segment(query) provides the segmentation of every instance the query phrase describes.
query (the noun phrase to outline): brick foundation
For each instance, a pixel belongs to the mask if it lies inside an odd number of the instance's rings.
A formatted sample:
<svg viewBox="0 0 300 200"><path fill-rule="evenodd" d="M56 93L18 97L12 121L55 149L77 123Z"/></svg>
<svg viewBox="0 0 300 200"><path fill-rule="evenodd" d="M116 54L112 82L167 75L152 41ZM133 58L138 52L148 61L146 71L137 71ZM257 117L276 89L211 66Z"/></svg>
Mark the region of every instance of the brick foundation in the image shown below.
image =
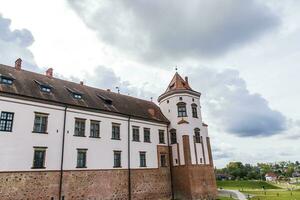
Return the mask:
<svg viewBox="0 0 300 200"><path fill-rule="evenodd" d="M74 199L75 200L83 200L124 199L128 199L128 170L96 170L74 171L65 171L63 178L63 194L66 200ZM51 196L56 200L58 200L59 184L59 171L50 171L46 172L6 172L0 173L0 200L31 200L35 199L46 200L51 200ZM132 199L170 199L171 195L170 177L169 168L160 168L158 169L145 169L131 170L132 194Z"/></svg>
<svg viewBox="0 0 300 200"><path fill-rule="evenodd" d="M212 161L212 155L209 156L210 163L209 165L203 164L195 165L191 164L191 157L190 150L189 135L183 135L183 145L185 165L174 166L172 167L173 179L173 187L175 199L215 199L217 196L217 190L216 183ZM209 154L211 154L210 146L208 147Z"/></svg>

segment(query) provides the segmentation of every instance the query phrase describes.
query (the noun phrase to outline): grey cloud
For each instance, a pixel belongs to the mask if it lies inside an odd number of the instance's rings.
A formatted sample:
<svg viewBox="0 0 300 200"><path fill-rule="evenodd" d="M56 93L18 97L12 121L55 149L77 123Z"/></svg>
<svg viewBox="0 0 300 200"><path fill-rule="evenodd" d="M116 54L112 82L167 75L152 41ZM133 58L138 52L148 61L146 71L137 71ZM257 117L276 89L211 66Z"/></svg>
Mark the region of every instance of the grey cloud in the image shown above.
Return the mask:
<svg viewBox="0 0 300 200"><path fill-rule="evenodd" d="M213 150L213 158L216 160L225 159L232 158L234 156L233 149L228 149L224 148L214 147Z"/></svg>
<svg viewBox="0 0 300 200"><path fill-rule="evenodd" d="M264 99L260 94L253 94L248 91L246 83L239 75L238 71L229 69L219 72L212 70L214 69L203 68L197 69L195 68L190 71L191 80L195 89L203 92L202 101L204 107L208 113L209 121L216 124L227 132L241 137L262 136L268 136L280 133L288 129L287 124L288 121L284 115L278 111L271 109L266 99Z"/></svg>
<svg viewBox="0 0 300 200"><path fill-rule="evenodd" d="M87 26L96 31L100 39L116 47L149 61L156 61L170 58L170 60L189 57L210 57L219 56L256 38L265 32L277 26L280 22L279 18L265 5L254 0L245 1L237 0L193 0L186 4L186 1L158 0L147 1L133 0L126 0L122 1L112 0L105 0L101 1L93 0L68 0L69 4L83 20Z"/></svg>
<svg viewBox="0 0 300 200"><path fill-rule="evenodd" d="M129 81L124 81L112 70L114 69L104 66L97 66L93 71L89 72L84 71L82 74L82 77L65 77L59 74L56 75L63 79L68 79L72 81L80 83L78 81L83 80L87 85L95 87L102 89L109 89L112 91L117 92L116 86L117 87L119 87L120 91L121 94L133 96L147 100L150 100L150 98L156 96L153 92L145 90L144 88L147 84L147 82L142 84L141 87L137 87L132 85Z"/></svg>
<svg viewBox="0 0 300 200"><path fill-rule="evenodd" d="M38 70L35 63L33 54L32 53L28 48L34 41L34 39L30 31L26 29L18 30L13 30L13 32L10 28L11 20L3 17L0 13L0 53L1 51L0 58L0 64L14 65L14 61L19 57L23 59L23 64L27 69L34 70Z"/></svg>

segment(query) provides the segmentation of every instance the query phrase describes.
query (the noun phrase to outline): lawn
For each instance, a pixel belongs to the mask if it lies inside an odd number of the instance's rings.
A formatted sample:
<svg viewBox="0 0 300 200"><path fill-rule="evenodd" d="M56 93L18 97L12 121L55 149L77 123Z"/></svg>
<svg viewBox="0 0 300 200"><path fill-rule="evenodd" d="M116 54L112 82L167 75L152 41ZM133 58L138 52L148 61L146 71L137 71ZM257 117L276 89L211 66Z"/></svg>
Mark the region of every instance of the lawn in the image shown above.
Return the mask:
<svg viewBox="0 0 300 200"><path fill-rule="evenodd" d="M218 197L217 200L234 200L232 198L228 197Z"/></svg>
<svg viewBox="0 0 300 200"><path fill-rule="evenodd" d="M217 181L217 184L218 188L228 189L239 190L244 193L249 195L252 196L251 200L300 200L300 190L296 190L292 192L287 190L286 187L282 188L279 187L279 185L273 185L269 183L262 181ZM219 200L230 200L230 198L226 197L219 197ZM263 185L265 188L265 190L262 189Z"/></svg>
<svg viewBox="0 0 300 200"><path fill-rule="evenodd" d="M279 187L275 186L264 181L217 181L217 187L220 188L227 189L244 190L246 189L250 190L257 189L262 189L264 185L265 189L279 189Z"/></svg>
<svg viewBox="0 0 300 200"><path fill-rule="evenodd" d="M274 190L266 190L266 196L265 193L262 191L249 191L245 192L253 195L255 196L250 200L300 200L300 191L296 191L290 192L292 191Z"/></svg>

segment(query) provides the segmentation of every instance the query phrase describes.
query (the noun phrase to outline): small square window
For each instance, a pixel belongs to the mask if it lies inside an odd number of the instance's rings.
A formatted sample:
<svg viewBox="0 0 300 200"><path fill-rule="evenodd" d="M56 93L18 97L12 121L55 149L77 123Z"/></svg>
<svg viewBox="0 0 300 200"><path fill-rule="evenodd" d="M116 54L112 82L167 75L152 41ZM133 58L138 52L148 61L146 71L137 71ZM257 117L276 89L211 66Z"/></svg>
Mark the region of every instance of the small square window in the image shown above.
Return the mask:
<svg viewBox="0 0 300 200"><path fill-rule="evenodd" d="M150 137L150 129L148 128L144 128L144 142L146 142L150 143L151 142Z"/></svg>
<svg viewBox="0 0 300 200"><path fill-rule="evenodd" d="M85 121L87 120L83 119L75 118L75 123L74 136L78 136L85 137Z"/></svg>
<svg viewBox="0 0 300 200"><path fill-rule="evenodd" d="M159 130L159 143L161 144L165 144L165 137L164 130Z"/></svg>
<svg viewBox="0 0 300 200"><path fill-rule="evenodd" d="M116 140L120 140L120 124L113 123L112 126L112 139Z"/></svg>
<svg viewBox="0 0 300 200"><path fill-rule="evenodd" d="M137 127L133 126L132 133L132 140L138 142L140 141L139 132L139 127Z"/></svg>
<svg viewBox="0 0 300 200"><path fill-rule="evenodd" d="M114 151L114 168L120 168L121 166L121 151Z"/></svg>
<svg viewBox="0 0 300 200"><path fill-rule="evenodd" d="M0 131L10 132L12 131L13 123L14 113L10 112L1 112L0 123Z"/></svg>
<svg viewBox="0 0 300 200"><path fill-rule="evenodd" d="M160 154L160 166L163 167L167 167L166 154Z"/></svg>
<svg viewBox="0 0 300 200"><path fill-rule="evenodd" d="M75 167L80 168L86 168L86 157L87 149L77 149L77 166Z"/></svg>
<svg viewBox="0 0 300 200"><path fill-rule="evenodd" d="M146 167L146 152L140 152L140 167Z"/></svg>
<svg viewBox="0 0 300 200"><path fill-rule="evenodd" d="M45 168L45 162L46 148L48 147L34 147L34 153L33 164L32 168L34 169L38 169Z"/></svg>
<svg viewBox="0 0 300 200"><path fill-rule="evenodd" d="M48 116L48 114L40 113L35 113L34 125L33 130L34 133L47 133Z"/></svg>
<svg viewBox="0 0 300 200"><path fill-rule="evenodd" d="M100 136L100 122L98 121L91 120L90 127L90 137L97 138L101 137Z"/></svg>

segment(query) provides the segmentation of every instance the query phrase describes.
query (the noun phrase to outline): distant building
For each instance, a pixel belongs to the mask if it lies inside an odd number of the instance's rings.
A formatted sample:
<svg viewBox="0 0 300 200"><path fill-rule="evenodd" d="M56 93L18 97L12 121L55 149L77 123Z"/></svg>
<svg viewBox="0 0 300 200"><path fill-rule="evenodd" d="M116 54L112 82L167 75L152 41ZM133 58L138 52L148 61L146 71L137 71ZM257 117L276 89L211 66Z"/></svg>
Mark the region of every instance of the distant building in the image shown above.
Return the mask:
<svg viewBox="0 0 300 200"><path fill-rule="evenodd" d="M300 172L294 172L293 174L292 172L292 177L294 177L295 178L300 177Z"/></svg>
<svg viewBox="0 0 300 200"><path fill-rule="evenodd" d="M266 181L276 181L278 176L274 173L272 172L268 172L270 173L266 173L265 177Z"/></svg>
<svg viewBox="0 0 300 200"><path fill-rule="evenodd" d="M158 99L159 106L152 102L116 93L108 90L104 90L55 78L52 69L48 69L45 75L31 72L22 69L22 60L18 59L13 67L0 64L0 156L1 160L0 169L0 200L23 199L47 199L51 200L66 199L170 199L173 193L176 199L214 199L217 193L208 127L202 120L200 101L200 93L191 89L187 78L183 79L177 72L167 89Z"/></svg>

